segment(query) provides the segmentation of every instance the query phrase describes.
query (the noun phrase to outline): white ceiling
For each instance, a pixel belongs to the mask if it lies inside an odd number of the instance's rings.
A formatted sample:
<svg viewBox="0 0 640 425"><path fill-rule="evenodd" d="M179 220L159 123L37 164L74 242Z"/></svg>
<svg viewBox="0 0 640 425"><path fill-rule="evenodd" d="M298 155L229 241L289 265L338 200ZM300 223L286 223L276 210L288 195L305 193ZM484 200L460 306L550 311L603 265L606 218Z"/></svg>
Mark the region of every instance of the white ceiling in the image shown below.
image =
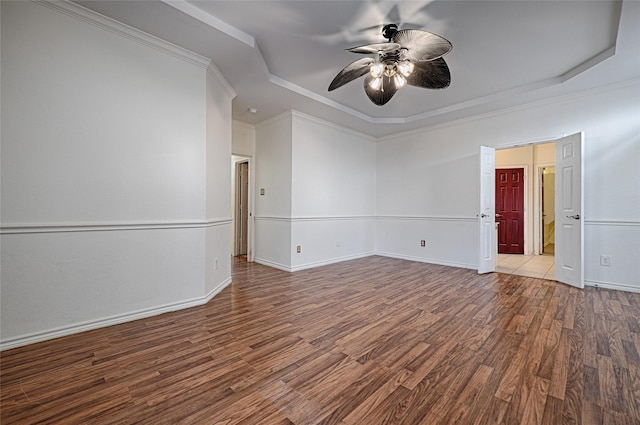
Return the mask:
<svg viewBox="0 0 640 425"><path fill-rule="evenodd" d="M640 77L640 1L392 1L378 0L356 1L179 1L77 1L81 5L211 59L238 95L233 104L233 119L250 123L257 123L289 109L294 109L377 137L522 104L546 97L556 96ZM440 91L405 86L385 106L375 106L365 95L361 78L329 93L326 89L334 76L346 65L363 56L344 51L349 47L385 41L379 30L385 23L398 23L401 29L414 28L433 32L453 42L453 51L444 57L452 74L451 86ZM259 109L256 115L247 111L251 106Z"/></svg>

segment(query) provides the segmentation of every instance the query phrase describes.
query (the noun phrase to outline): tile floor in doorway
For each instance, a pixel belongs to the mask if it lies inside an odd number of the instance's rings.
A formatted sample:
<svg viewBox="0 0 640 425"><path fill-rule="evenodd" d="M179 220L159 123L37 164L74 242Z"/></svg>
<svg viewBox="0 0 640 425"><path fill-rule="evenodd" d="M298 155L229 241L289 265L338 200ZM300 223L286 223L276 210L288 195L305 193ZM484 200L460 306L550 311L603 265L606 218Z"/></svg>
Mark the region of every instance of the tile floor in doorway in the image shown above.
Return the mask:
<svg viewBox="0 0 640 425"><path fill-rule="evenodd" d="M555 259L553 255L527 255L505 254L498 254L496 272L512 274L524 276L554 280L555 278L554 268L555 264Z"/></svg>

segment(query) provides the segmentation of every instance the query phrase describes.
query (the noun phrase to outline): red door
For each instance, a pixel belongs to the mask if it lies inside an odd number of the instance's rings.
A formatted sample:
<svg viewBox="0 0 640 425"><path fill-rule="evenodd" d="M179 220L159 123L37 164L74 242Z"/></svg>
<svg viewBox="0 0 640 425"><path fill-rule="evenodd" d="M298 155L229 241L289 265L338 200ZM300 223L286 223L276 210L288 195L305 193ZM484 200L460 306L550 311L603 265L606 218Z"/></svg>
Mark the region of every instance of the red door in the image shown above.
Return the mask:
<svg viewBox="0 0 640 425"><path fill-rule="evenodd" d="M498 253L513 254L524 254L524 169L520 168L514 169L496 169L496 222L499 223L498 228Z"/></svg>

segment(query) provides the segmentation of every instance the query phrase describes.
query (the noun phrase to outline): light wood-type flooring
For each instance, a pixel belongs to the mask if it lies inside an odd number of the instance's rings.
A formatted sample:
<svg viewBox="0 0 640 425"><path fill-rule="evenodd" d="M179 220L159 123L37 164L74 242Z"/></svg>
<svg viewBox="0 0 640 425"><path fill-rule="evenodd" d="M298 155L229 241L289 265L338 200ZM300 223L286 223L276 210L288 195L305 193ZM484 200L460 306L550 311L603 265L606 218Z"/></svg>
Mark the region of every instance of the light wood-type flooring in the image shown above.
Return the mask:
<svg viewBox="0 0 640 425"><path fill-rule="evenodd" d="M498 273L484 275L468 270L374 256L293 273L289 273L233 259L233 283L206 305L6 351L1 354L1 424L344 424L348 425L417 424L553 424L640 424L640 294L590 288L579 290L553 281Z"/></svg>

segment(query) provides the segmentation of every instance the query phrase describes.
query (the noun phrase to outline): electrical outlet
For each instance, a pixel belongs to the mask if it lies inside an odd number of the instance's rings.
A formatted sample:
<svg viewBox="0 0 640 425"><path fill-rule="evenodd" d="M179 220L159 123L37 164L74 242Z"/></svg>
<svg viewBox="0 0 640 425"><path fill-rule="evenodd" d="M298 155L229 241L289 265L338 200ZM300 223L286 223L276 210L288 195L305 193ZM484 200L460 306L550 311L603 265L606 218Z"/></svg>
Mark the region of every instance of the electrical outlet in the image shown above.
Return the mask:
<svg viewBox="0 0 640 425"><path fill-rule="evenodd" d="M611 266L611 259L610 255L600 255L600 265L603 266Z"/></svg>
<svg viewBox="0 0 640 425"><path fill-rule="evenodd" d="M338 241L336 244L336 247L339 248L341 247L341 242Z"/></svg>
<svg viewBox="0 0 640 425"><path fill-rule="evenodd" d="M425 240L421 240L420 245L421 247L425 247L426 246L426 242Z"/></svg>
<svg viewBox="0 0 640 425"><path fill-rule="evenodd" d="M263 196L265 195L265 190L266 189L262 188L260 190L260 195Z"/></svg>
<svg viewBox="0 0 640 425"><path fill-rule="evenodd" d="M297 254L298 253L301 253L301 247L299 244L296 249Z"/></svg>

